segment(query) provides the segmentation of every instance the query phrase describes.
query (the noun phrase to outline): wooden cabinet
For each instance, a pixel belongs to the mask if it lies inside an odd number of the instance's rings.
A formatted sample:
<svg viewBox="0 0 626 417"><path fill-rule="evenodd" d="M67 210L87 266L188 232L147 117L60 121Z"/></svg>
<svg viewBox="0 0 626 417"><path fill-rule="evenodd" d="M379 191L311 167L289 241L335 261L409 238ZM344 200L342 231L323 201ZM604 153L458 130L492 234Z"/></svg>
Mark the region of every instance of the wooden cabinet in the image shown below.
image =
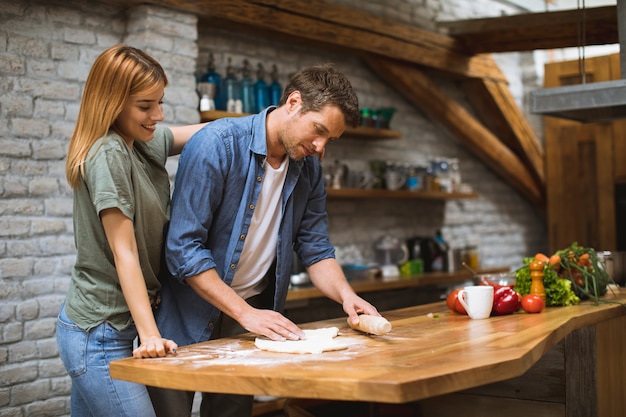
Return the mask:
<svg viewBox="0 0 626 417"><path fill-rule="evenodd" d="M616 229L615 184L626 177L626 170L622 161L626 154L625 121L606 123L582 123L546 116L545 123L547 214L550 248L551 252L567 247L574 242L600 250L616 250ZM554 87L581 83L579 62L576 60L545 65L545 87ZM606 81L619 78L619 55L614 55L586 59L585 71L588 83Z"/></svg>

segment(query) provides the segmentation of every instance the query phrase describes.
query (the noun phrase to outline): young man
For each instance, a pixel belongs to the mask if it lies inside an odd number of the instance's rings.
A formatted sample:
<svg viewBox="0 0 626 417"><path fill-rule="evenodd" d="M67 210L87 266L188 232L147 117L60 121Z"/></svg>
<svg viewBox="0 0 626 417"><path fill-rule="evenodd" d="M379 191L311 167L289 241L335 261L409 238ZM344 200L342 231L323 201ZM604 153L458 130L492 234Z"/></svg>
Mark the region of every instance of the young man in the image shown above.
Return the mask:
<svg viewBox="0 0 626 417"><path fill-rule="evenodd" d="M286 86L279 106L248 117L223 119L211 123L192 137L181 155L173 196L171 220L166 243L166 261L172 277L164 278L162 301L156 322L164 336L184 345L250 331L277 340L296 340L304 336L302 330L280 313L284 307L290 279L293 249L306 267L313 284L327 296L340 303L352 322L358 322L358 313L380 315L374 307L354 293L336 260L327 232L326 196L320 159L328 142L339 138L347 126L357 126L359 119L358 100L348 79L331 65L307 67L297 73ZM202 416L250 416L253 401L251 396L203 394ZM188 415L194 393L152 389L157 416Z"/></svg>

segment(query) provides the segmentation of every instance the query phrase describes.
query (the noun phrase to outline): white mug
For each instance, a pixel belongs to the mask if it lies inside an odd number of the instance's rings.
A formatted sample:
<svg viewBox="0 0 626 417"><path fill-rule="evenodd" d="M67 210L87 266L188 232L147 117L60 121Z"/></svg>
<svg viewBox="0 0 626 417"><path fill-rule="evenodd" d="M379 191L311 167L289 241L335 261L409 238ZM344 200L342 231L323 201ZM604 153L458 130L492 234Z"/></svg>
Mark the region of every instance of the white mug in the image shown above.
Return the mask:
<svg viewBox="0 0 626 417"><path fill-rule="evenodd" d="M475 319L484 319L489 317L493 306L494 288L490 285L479 285L477 286L467 286L463 289L459 291L457 297L467 312L470 318Z"/></svg>

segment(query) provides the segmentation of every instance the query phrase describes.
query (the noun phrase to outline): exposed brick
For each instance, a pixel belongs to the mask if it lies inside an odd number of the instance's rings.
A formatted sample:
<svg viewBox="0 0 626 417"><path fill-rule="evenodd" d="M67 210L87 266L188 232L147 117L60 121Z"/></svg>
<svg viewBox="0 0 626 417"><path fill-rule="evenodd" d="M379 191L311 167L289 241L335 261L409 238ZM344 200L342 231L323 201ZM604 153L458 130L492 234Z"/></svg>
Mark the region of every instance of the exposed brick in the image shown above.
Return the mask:
<svg viewBox="0 0 626 417"><path fill-rule="evenodd" d="M28 404L25 408L28 416L37 417L46 417L54 415L67 415L69 411L69 408L67 400L63 398L52 398L47 400L33 402Z"/></svg>
<svg viewBox="0 0 626 417"><path fill-rule="evenodd" d="M33 112L33 101L32 97L28 95L16 94L8 94L0 96L0 105L4 110L8 116L32 116ZM0 72L2 72L1 68Z"/></svg>
<svg viewBox="0 0 626 417"><path fill-rule="evenodd" d="M53 195L58 193L59 187L59 180L56 178L51 178L48 177L44 178L36 178L30 181L29 186L29 190L31 195Z"/></svg>
<svg viewBox="0 0 626 417"><path fill-rule="evenodd" d="M2 388L4 389L0 389L0 407L5 407L9 405L10 397L10 390L6 388Z"/></svg>
<svg viewBox="0 0 626 417"><path fill-rule="evenodd" d="M51 218L46 218L44 219L33 219L31 222L31 228L30 233L33 235L41 235L56 234L60 234L67 231L66 224L64 220Z"/></svg>
<svg viewBox="0 0 626 417"><path fill-rule="evenodd" d="M49 339L45 339L36 341L37 348L38 350L39 358L43 359L48 358L52 358L57 360L57 362L61 360L58 359L58 347L56 338L51 338ZM65 370L63 370L63 375L65 374ZM63 365L59 364L61 367ZM58 370L58 365L56 367Z"/></svg>
<svg viewBox="0 0 626 417"><path fill-rule="evenodd" d="M59 357L53 357L51 358L43 359L39 361L39 376L42 378L60 377L68 374L61 361Z"/></svg>
<svg viewBox="0 0 626 417"><path fill-rule="evenodd" d="M11 391L11 404L12 406L28 404L38 400L44 400L47 396L49 389L49 385L47 380L42 379L30 382L27 384L22 384L14 386Z"/></svg>
<svg viewBox="0 0 626 417"><path fill-rule="evenodd" d="M11 139L0 139L0 155L3 155L15 157L25 157L30 156L32 152L30 146L30 142L26 141Z"/></svg>
<svg viewBox="0 0 626 417"><path fill-rule="evenodd" d="M32 320L38 317L39 313L39 304L37 300L30 299L18 304L16 310L16 318L21 321Z"/></svg>
<svg viewBox="0 0 626 417"><path fill-rule="evenodd" d="M11 118L11 134L18 138L40 138L49 135L50 131L50 123L46 120L34 120L31 118Z"/></svg>
<svg viewBox="0 0 626 417"><path fill-rule="evenodd" d="M29 259L24 259L8 258L6 259L0 259L0 277L5 278L13 278L26 277L30 275L32 271L33 260ZM0 286L0 294L2 293L2 289Z"/></svg>
<svg viewBox="0 0 626 417"><path fill-rule="evenodd" d="M72 44L85 44L89 45L94 44L96 39L94 34L92 30L75 28L70 27L66 27L63 32L63 40L68 43Z"/></svg>
<svg viewBox="0 0 626 417"><path fill-rule="evenodd" d="M71 198L52 198L45 201L46 214L52 216L71 216L73 208L73 203Z"/></svg>
<svg viewBox="0 0 626 417"><path fill-rule="evenodd" d="M37 142L32 145L32 149L33 151L32 155L33 159L40 160L60 160L65 158L67 150L67 143L64 141L51 139L44 142Z"/></svg>
<svg viewBox="0 0 626 417"><path fill-rule="evenodd" d="M37 363L27 362L29 363L10 364L0 368L0 387L6 387L28 381L34 381L37 377Z"/></svg>
<svg viewBox="0 0 626 417"><path fill-rule="evenodd" d="M28 321L24 323L24 336L25 340L34 340L51 337L55 334L56 324L56 318L43 318L38 320Z"/></svg>
<svg viewBox="0 0 626 417"><path fill-rule="evenodd" d="M26 360L32 360L38 358L38 351L36 345L31 341L16 343L9 346L8 350L9 356L9 362L13 363L22 362Z"/></svg>
<svg viewBox="0 0 626 417"><path fill-rule="evenodd" d="M17 219L7 216L0 219L0 237L9 237L24 236L29 234L30 226L30 221L25 219Z"/></svg>

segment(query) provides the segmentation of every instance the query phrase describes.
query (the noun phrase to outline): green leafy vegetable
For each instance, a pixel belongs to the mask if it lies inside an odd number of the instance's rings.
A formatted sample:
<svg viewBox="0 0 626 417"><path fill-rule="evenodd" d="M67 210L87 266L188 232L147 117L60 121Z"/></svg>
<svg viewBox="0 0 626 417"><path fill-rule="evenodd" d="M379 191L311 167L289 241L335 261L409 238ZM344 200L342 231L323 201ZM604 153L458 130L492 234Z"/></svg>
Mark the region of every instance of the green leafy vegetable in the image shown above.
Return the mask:
<svg viewBox="0 0 626 417"><path fill-rule="evenodd" d="M568 279L560 278L556 272L546 264L544 271L544 286L546 294L546 306L564 306L575 305L580 302L580 298L577 296L572 288L572 282ZM516 275L515 290L519 292L522 296L529 294L532 282L529 265L535 258L524 258L523 261L524 266L520 268L516 271Z"/></svg>
<svg viewBox="0 0 626 417"><path fill-rule="evenodd" d="M560 257L560 275L570 280L573 284L574 290L579 297L584 299L589 298L597 302L599 297L605 294L607 290L607 285L610 279L602 263L599 259L594 249L583 247L574 242L571 246L555 253Z"/></svg>

